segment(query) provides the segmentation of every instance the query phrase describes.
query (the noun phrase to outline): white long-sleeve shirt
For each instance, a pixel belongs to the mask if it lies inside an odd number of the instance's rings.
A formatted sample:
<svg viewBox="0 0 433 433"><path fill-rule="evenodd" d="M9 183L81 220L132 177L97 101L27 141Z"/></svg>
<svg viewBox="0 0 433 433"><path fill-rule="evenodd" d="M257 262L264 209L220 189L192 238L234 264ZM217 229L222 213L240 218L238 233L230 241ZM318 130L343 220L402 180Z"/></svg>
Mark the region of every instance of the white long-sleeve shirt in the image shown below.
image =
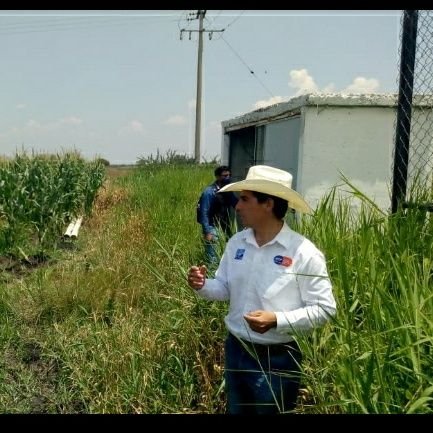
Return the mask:
<svg viewBox="0 0 433 433"><path fill-rule="evenodd" d="M214 279L206 279L204 287L196 292L199 296L212 300L230 300L229 312L225 318L226 326L231 333L243 339L263 344L283 343L293 340L292 334L297 331L305 331L324 324L336 311L336 305L323 253L308 239L292 230L285 222L281 230L273 240L259 247L255 239L253 230L249 228L235 234L228 242ZM277 326L262 334L252 331L243 317L247 312L262 310L275 312L277 319Z"/></svg>

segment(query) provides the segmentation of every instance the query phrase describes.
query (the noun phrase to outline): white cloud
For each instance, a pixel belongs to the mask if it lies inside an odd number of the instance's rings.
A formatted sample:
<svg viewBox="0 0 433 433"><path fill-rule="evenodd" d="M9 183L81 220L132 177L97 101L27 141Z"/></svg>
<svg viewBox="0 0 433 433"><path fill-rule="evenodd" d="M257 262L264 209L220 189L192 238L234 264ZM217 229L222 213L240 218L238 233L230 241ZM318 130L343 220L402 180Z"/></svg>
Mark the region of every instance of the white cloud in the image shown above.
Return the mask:
<svg viewBox="0 0 433 433"><path fill-rule="evenodd" d="M20 103L16 104L15 108L18 110L21 110L27 107L27 105L23 103Z"/></svg>
<svg viewBox="0 0 433 433"><path fill-rule="evenodd" d="M378 80L373 78L369 79L362 77L356 77L351 84L342 91L342 93L373 93L378 91L380 85Z"/></svg>
<svg viewBox="0 0 433 433"><path fill-rule="evenodd" d="M141 122L137 120L131 120L128 124L122 127L118 130L118 135L122 135L139 134L141 135L145 133L144 127L142 123L143 122Z"/></svg>
<svg viewBox="0 0 433 433"><path fill-rule="evenodd" d="M279 96L271 97L271 98L267 100L261 100L257 101L254 105L254 109L258 109L262 108L279 103L283 101L283 97Z"/></svg>
<svg viewBox="0 0 433 433"><path fill-rule="evenodd" d="M305 69L292 70L288 73L290 77L288 86L297 90L293 96L297 96L308 93L316 93L320 91L312 76L308 72L308 70L304 68ZM280 96L276 96L266 100L261 100L257 101L254 105L254 109L258 109L262 108L278 103L282 102L288 98ZM334 86L332 83L324 88L324 92L333 90Z"/></svg>
<svg viewBox="0 0 433 433"><path fill-rule="evenodd" d="M295 89L298 89L293 96L297 96L308 93L332 93L337 91L334 83L330 83L322 88L319 88L314 79L309 73L307 69L300 69L298 70L291 70L289 74L290 75L289 86ZM342 93L373 93L378 91L380 84L378 80L373 78L356 77L351 84L339 92Z"/></svg>
<svg viewBox="0 0 433 433"><path fill-rule="evenodd" d="M33 119L31 119L26 123L25 128L28 129L28 128L49 131L58 130L65 126L70 126L68 125L76 126L82 124L83 120L75 116L71 116L50 122L48 122L43 124Z"/></svg>
<svg viewBox="0 0 433 433"><path fill-rule="evenodd" d="M289 74L290 75L289 86L293 88L298 89L294 96L297 96L308 93L316 93L319 89L312 76L308 73L307 69L301 69L299 70L291 70Z"/></svg>
<svg viewBox="0 0 433 433"><path fill-rule="evenodd" d="M174 115L170 117L165 121L164 120L164 124L171 125L183 125L187 123L187 119L184 116L180 115Z"/></svg>
<svg viewBox="0 0 433 433"><path fill-rule="evenodd" d="M143 124L140 121L136 120L132 120L128 125L131 131L138 132L144 132Z"/></svg>
<svg viewBox="0 0 433 433"><path fill-rule="evenodd" d="M331 93L335 92L335 85L334 83L330 83L330 84L324 87L321 92L324 93Z"/></svg>
<svg viewBox="0 0 433 433"><path fill-rule="evenodd" d="M314 78L309 74L307 69L292 69L289 73L290 78L289 83L289 87L296 89L298 89L293 96L299 96L308 93L316 93L320 92L319 88L314 80ZM281 96L273 96L267 100L263 100L257 101L254 105L254 110L267 107L289 99L289 97ZM322 93L330 93L335 90L335 86L332 82L323 88Z"/></svg>
<svg viewBox="0 0 433 433"><path fill-rule="evenodd" d="M188 102L188 108L195 108L196 106L196 100L194 99L190 100Z"/></svg>
<svg viewBox="0 0 433 433"><path fill-rule="evenodd" d="M32 119L31 119L27 122L26 127L31 128L42 128L42 125L38 122Z"/></svg>
<svg viewBox="0 0 433 433"><path fill-rule="evenodd" d="M63 118L58 122L61 124L78 125L83 123L83 120L79 118L74 116L70 116L70 117Z"/></svg>
<svg viewBox="0 0 433 433"><path fill-rule="evenodd" d="M338 91L334 83L330 83L320 89L313 77L309 74L308 70L304 68L305 69L292 70L288 73L290 77L288 86L297 90L294 95L289 96L292 97L299 96L303 94L312 93L322 93L322 94L339 92L343 94L370 93L374 93L378 91L380 86L379 81L373 78L356 77L351 84L341 91ZM260 109L289 99L289 97L276 96L266 100L259 100L254 105L254 109ZM244 114L243 112L238 115Z"/></svg>

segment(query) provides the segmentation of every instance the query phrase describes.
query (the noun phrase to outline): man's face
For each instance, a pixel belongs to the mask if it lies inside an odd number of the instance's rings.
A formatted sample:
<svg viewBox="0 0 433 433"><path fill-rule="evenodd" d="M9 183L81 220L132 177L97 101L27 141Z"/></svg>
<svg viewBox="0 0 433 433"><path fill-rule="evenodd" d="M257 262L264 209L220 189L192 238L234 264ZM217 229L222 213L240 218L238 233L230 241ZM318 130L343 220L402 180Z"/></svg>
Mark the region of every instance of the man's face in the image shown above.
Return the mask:
<svg viewBox="0 0 433 433"><path fill-rule="evenodd" d="M225 185L229 183L230 182L230 178L231 174L230 171L226 170L221 173L222 174L218 176L218 180L220 184Z"/></svg>
<svg viewBox="0 0 433 433"><path fill-rule="evenodd" d="M236 211L240 218L243 225L247 227L251 227L254 228L259 227L266 221L269 216L269 204L267 201L263 203L259 203L256 198L251 191L241 191L239 197L236 207ZM270 210L272 212L271 207Z"/></svg>

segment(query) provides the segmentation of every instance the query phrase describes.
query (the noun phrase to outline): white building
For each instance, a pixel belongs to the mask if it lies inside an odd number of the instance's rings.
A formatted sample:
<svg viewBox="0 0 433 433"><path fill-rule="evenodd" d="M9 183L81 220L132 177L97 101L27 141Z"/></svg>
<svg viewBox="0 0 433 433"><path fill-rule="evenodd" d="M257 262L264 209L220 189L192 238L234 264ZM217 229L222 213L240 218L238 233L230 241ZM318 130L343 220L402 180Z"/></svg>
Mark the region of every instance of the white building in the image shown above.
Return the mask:
<svg viewBox="0 0 433 433"><path fill-rule="evenodd" d="M230 165L234 181L245 178L248 168L253 165L264 164L287 170L293 174L293 187L306 198L307 202L314 208L323 196L332 186L342 183L340 173L344 174L351 182L384 210L390 209L394 141L396 122L397 94L337 95L309 94L293 98L288 101L250 112L238 117L222 122L222 163ZM416 95L413 100L413 111L418 117L432 114L432 98L419 99ZM411 140L409 167L417 165L420 155L416 151L416 139ZM411 130L412 136L417 137L416 131Z"/></svg>

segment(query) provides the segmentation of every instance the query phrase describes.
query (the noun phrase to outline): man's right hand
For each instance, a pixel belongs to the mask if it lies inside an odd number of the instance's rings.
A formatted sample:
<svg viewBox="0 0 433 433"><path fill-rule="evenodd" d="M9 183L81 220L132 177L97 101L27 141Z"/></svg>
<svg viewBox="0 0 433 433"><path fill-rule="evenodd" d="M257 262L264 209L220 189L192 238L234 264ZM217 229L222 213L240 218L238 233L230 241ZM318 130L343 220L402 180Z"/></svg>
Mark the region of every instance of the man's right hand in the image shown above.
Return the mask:
<svg viewBox="0 0 433 433"><path fill-rule="evenodd" d="M188 283L190 287L196 290L200 290L204 285L206 277L207 271L207 269L205 265L203 265L199 267L197 266L193 266L189 269L188 274Z"/></svg>

